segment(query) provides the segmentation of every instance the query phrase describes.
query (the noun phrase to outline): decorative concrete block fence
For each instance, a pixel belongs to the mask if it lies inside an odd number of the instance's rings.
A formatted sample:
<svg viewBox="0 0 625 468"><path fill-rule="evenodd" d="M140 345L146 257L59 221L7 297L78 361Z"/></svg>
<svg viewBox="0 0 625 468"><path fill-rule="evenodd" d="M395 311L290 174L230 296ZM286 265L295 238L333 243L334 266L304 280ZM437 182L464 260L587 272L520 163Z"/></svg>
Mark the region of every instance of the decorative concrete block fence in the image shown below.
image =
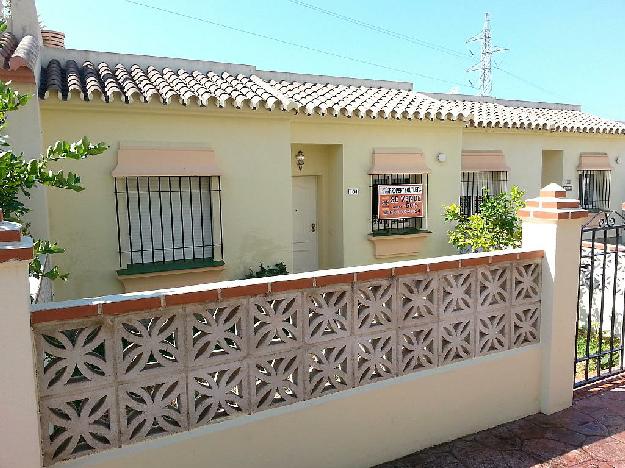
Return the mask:
<svg viewBox="0 0 625 468"><path fill-rule="evenodd" d="M465 257L376 269L343 269L326 276L300 275L290 282L288 277L246 284L184 293L179 290L132 300L123 295L93 301L40 306L32 313L45 461L49 463L176 432L306 400L402 375L531 344L539 341L541 251L516 251L508 253ZM214 299L197 303L199 293Z"/></svg>
<svg viewBox="0 0 625 468"><path fill-rule="evenodd" d="M24 350L34 348L34 364L27 354L22 379L28 391L20 395L5 382L1 384L27 419L0 422L0 429L6 432L8 423L18 424L29 437L19 442L32 455L29 463L16 465L11 453L0 454L0 466L41 466L70 459L96 466L195 466L208 458L217 466L367 466L404 455L420 448L532 413L557 411L571 404L575 309L563 295L577 290L578 238L570 234L578 231L583 212L569 200L564 207L542 207L542 200L562 199L562 191L548 189L524 213L524 245L522 249L357 267L270 278L218 283L167 290L34 305L30 314L31 328L23 322L15 330ZM13 249L14 262L8 257L9 243L20 242L27 251L29 241L13 239L0 249L0 284L27 284L26 270L9 270L9 265L27 265L28 256ZM8 376L16 360L0 357L0 377ZM8 313L27 318L27 302ZM40 436L31 422L40 421Z"/></svg>

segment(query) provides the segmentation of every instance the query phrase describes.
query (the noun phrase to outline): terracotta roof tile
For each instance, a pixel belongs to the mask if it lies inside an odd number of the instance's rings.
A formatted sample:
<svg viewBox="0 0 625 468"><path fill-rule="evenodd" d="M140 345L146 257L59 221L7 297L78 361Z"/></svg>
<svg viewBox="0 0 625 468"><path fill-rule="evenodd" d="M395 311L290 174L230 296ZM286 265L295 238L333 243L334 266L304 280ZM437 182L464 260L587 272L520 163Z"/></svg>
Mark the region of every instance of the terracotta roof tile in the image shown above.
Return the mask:
<svg viewBox="0 0 625 468"><path fill-rule="evenodd" d="M47 98L52 93L56 93L59 99L64 99L64 85L65 79L64 72L59 61L57 60L51 60L45 69L42 69L42 73L40 85L40 97Z"/></svg>
<svg viewBox="0 0 625 468"><path fill-rule="evenodd" d="M81 81L80 72L77 65L75 61L67 61L66 74L67 74L66 81L66 93L69 100L73 95L79 96L84 99L84 94Z"/></svg>
<svg viewBox="0 0 625 468"><path fill-rule="evenodd" d="M0 35L0 56L4 59L0 67L5 69L16 70L22 67L29 68L31 71L35 69L37 60L40 52L40 45L33 35L29 35L25 36L19 41L11 32L5 32Z"/></svg>
<svg viewBox="0 0 625 468"><path fill-rule="evenodd" d="M16 70L21 67L28 67L31 71L35 69L40 50L39 42L31 35L27 35L22 38L9 60L9 68L12 70Z"/></svg>
<svg viewBox="0 0 625 468"><path fill-rule="evenodd" d="M143 102L150 102L153 96L158 94L158 93L155 87L150 81L145 72L138 65L133 65L131 68L131 75L136 85L142 93L143 98ZM126 102L132 102L129 98Z"/></svg>
<svg viewBox="0 0 625 468"><path fill-rule="evenodd" d="M452 105L461 106L465 114L471 114L472 118L467 121L467 126L478 128L512 128L536 130L545 130L555 132L625 134L625 123L602 118L582 111L574 106L561 105L560 107L543 103L528 103L524 106L522 102L499 100L494 98L477 98L473 99L469 96L462 96L456 99L448 95L442 101ZM484 99L490 99L489 103L482 100Z"/></svg>
<svg viewBox="0 0 625 468"><path fill-rule="evenodd" d="M132 102L134 100L141 99L142 95L140 90L132 78L126 67L120 64L115 66L114 73L115 78L119 84L122 91L125 97L128 102Z"/></svg>
<svg viewBox="0 0 625 468"><path fill-rule="evenodd" d="M127 103L139 101L148 102L155 97L165 104L177 101L184 105L194 104L203 106L214 105L224 107L293 111L309 115L324 115L367 118L404 119L463 119L464 115L457 106L444 104L423 94L401 89L335 84L288 81L265 80L255 74L231 74L226 71L219 73L212 71L205 73L192 70L133 65L128 69L125 65L102 62L96 67L89 61L84 61L81 66L72 60L67 60L64 65L53 58L42 71L40 98L47 99L54 90L60 100L68 100L78 91L83 100L91 100L101 96L107 103L119 99Z"/></svg>
<svg viewBox="0 0 625 468"><path fill-rule="evenodd" d="M90 62L85 62L83 68L83 72L85 93L82 98L90 101L94 99L99 98L103 100L105 99L103 89L100 83L98 73L94 65Z"/></svg>
<svg viewBox="0 0 625 468"><path fill-rule="evenodd" d="M290 111L306 115L391 119L463 120L467 127L524 129L557 132L575 132L625 134L625 123L608 120L583 112L576 106L501 100L474 96L430 94L416 92L403 85L384 82L369 82L329 77L307 77L311 80L296 81L301 75L261 72L250 66L238 66L244 73L228 73L236 67L212 63L215 68L201 71L192 67L204 63L125 55L125 59L136 58L141 64L111 62L113 55L97 53L105 59L95 67L90 61L67 60L63 63L52 58L42 71L40 97L45 100L55 91L59 99L67 100L76 94L89 101L99 97L106 102L119 101L127 103L157 99L165 105L176 102L186 105L209 106ZM16 46L13 35L2 34L0 38L0 56L7 58Z"/></svg>
<svg viewBox="0 0 625 468"><path fill-rule="evenodd" d="M12 34L8 32L3 32L5 33L0 34L0 55L4 58L6 63L10 59L17 47L18 43L16 37ZM9 68L5 64L4 68Z"/></svg>
<svg viewBox="0 0 625 468"><path fill-rule="evenodd" d="M98 76L103 88L106 102L112 102L117 99L121 100L125 100L126 98L117 82L116 78L111 69L107 63L102 62L97 67Z"/></svg>
<svg viewBox="0 0 625 468"><path fill-rule="evenodd" d="M306 83L270 80L269 84L289 99L298 103L300 110L309 115L314 114L353 117L368 118L423 119L443 119L456 120L465 117L456 105L441 105L441 103L423 94L401 89L367 87L363 86L316 83Z"/></svg>

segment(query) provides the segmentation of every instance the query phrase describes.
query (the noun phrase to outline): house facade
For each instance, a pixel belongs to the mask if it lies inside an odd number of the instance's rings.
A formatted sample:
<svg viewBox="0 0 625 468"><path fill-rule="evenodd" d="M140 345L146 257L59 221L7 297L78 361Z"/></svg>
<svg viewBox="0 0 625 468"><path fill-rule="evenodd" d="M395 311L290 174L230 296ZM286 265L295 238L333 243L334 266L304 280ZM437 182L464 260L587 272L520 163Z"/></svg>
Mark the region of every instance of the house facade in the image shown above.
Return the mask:
<svg viewBox="0 0 625 468"><path fill-rule="evenodd" d="M252 66L65 49L43 39L37 25L18 9L16 23L2 39L3 57L8 57L1 75L23 91L36 95L11 121L9 131L17 149L31 155L60 139L73 140L84 137L110 145L102 156L80 161L66 161L57 168L79 173L86 190L78 194L51 189L33 193L34 211L47 214L47 221L32 228L67 248L55 261L72 274L69 282L55 285L58 299L162 288L242 278L251 268L283 262L292 273L404 259L415 259L455 253L447 239L442 206L458 202L466 215L478 211L483 186L493 194L517 184L532 198L550 181L561 184L588 209L616 209L625 199L625 187L618 182L625 174L625 124L584 113L579 106L502 100L474 96L427 94L413 91L411 84L261 71ZM22 63L23 43L29 36L33 45Z"/></svg>

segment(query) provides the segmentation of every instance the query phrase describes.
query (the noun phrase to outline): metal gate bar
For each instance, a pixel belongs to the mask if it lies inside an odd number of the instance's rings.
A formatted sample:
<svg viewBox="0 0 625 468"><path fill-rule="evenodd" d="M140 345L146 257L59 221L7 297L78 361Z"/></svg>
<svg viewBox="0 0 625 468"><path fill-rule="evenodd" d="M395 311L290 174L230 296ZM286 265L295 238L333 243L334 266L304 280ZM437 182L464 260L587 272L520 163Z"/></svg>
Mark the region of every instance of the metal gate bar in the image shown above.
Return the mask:
<svg viewBox="0 0 625 468"><path fill-rule="evenodd" d="M582 226L580 244L580 260L574 370L576 387L605 378L623 371L624 345L625 332L623 316L625 308L625 246L623 242L625 219L620 213L607 211L595 214Z"/></svg>

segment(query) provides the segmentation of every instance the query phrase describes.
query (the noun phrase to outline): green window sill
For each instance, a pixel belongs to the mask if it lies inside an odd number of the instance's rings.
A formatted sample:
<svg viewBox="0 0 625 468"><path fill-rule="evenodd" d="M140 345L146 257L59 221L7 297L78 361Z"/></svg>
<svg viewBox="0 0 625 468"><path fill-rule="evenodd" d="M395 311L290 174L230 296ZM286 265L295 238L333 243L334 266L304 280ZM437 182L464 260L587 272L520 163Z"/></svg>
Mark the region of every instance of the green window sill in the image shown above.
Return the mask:
<svg viewBox="0 0 625 468"><path fill-rule="evenodd" d="M176 260L172 261L130 265L123 269L117 270L117 276L126 276L157 273L162 272L172 272L182 270L205 269L210 268L214 268L218 269L226 264L222 261L216 261L212 259L195 259L191 260Z"/></svg>

